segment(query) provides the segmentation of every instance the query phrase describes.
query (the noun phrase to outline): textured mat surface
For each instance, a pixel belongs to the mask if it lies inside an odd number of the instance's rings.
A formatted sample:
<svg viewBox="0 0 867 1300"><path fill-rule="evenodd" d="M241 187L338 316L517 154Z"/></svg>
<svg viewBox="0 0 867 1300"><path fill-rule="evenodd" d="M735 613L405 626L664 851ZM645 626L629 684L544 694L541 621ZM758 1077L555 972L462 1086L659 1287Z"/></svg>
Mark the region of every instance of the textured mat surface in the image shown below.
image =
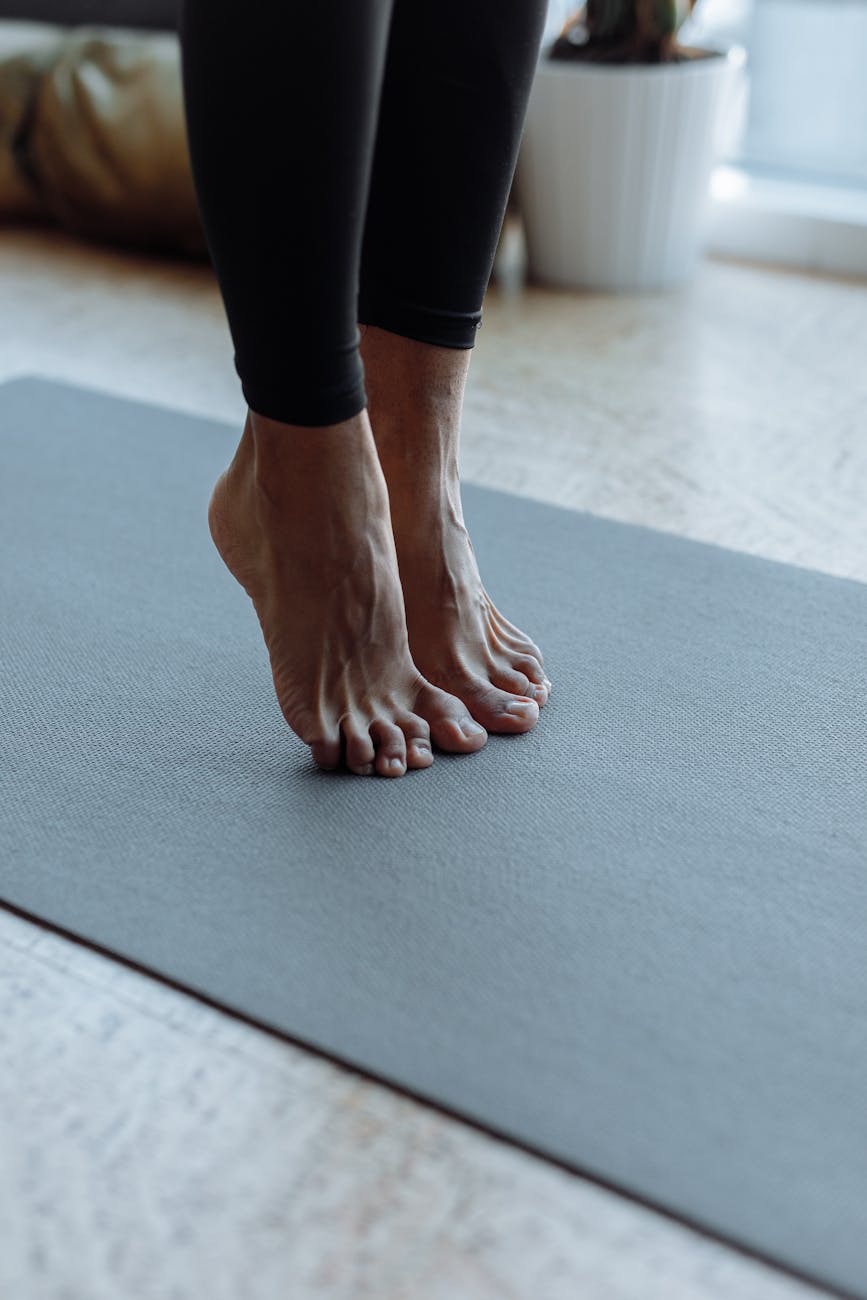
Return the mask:
<svg viewBox="0 0 867 1300"><path fill-rule="evenodd" d="M543 645L555 692L533 735L493 739L479 756L437 757L432 769L395 781L319 774L279 716L255 613L212 549L204 515L211 484L233 451L238 431L219 423L27 378L0 386L0 897L256 1019L821 1281L867 1297L867 586L469 487L466 514L492 597Z"/></svg>

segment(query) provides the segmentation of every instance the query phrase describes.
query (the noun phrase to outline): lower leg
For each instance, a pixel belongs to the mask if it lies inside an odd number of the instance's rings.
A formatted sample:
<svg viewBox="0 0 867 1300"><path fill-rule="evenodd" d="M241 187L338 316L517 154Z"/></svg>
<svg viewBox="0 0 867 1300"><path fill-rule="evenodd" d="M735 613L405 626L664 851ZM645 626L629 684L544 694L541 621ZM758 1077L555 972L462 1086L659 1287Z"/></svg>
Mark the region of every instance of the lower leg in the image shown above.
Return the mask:
<svg viewBox="0 0 867 1300"><path fill-rule="evenodd" d="M463 521L458 472L458 445L464 385L512 180L547 9L546 0L524 0L505 6L494 0L395 0L385 71L361 261L358 306L369 413L388 486L412 652L423 673L460 697L485 728L521 732L533 726L549 692L538 649L499 613L485 592Z"/></svg>
<svg viewBox="0 0 867 1300"><path fill-rule="evenodd" d="M472 350L429 345L374 326L361 326L361 353L364 361L369 413L380 461L388 484L391 516L403 588L410 646L414 661L429 680L460 697L481 724L494 731L523 731L533 726L550 690L540 651L529 638L500 614L484 589L463 517L459 476L459 441L463 396Z"/></svg>

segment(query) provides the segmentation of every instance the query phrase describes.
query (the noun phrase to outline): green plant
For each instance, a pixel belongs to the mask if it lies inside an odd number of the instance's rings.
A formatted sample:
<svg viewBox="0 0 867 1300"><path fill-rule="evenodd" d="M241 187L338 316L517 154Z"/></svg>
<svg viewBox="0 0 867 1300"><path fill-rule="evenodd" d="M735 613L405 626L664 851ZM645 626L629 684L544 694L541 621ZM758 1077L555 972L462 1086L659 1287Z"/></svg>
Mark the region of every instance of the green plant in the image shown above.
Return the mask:
<svg viewBox="0 0 867 1300"><path fill-rule="evenodd" d="M588 0L584 6L568 18L549 53L553 60L586 60L617 63L651 63L676 61L696 56L694 52L677 44L677 33L698 0Z"/></svg>

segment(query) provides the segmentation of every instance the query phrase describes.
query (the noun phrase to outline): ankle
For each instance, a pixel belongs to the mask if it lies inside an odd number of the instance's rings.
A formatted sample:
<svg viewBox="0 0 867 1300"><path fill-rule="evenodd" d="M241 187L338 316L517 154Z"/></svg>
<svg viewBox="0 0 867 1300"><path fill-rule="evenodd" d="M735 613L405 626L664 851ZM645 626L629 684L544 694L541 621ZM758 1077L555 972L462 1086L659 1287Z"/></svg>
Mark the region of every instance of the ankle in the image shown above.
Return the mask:
<svg viewBox="0 0 867 1300"><path fill-rule="evenodd" d="M457 471L422 477L414 474L406 478L389 476L386 469L393 534L402 554L431 554L440 551L447 537L453 537L456 531L465 531L460 492L460 484Z"/></svg>
<svg viewBox="0 0 867 1300"><path fill-rule="evenodd" d="M294 502L301 496L311 507L316 503L326 503L353 491L365 495L365 487L381 473L366 409L340 424L320 426L303 426L287 424L251 413L242 440L248 439L249 446L246 452L257 489L272 500Z"/></svg>

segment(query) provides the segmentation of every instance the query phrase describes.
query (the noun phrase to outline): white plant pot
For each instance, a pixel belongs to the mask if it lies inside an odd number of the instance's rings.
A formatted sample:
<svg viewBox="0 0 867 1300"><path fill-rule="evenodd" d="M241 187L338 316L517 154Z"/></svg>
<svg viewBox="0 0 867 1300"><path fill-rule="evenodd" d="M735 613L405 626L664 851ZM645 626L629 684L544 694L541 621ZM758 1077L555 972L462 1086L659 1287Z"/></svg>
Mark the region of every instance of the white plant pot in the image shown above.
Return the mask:
<svg viewBox="0 0 867 1300"><path fill-rule="evenodd" d="M527 244L527 270L532 279L560 286L626 290L658 288L684 281L693 271L702 247L711 171L717 157L721 115L732 79L744 61L742 49L677 63L648 65L609 65L552 61L542 54L533 83L515 177L518 203L523 215Z"/></svg>

